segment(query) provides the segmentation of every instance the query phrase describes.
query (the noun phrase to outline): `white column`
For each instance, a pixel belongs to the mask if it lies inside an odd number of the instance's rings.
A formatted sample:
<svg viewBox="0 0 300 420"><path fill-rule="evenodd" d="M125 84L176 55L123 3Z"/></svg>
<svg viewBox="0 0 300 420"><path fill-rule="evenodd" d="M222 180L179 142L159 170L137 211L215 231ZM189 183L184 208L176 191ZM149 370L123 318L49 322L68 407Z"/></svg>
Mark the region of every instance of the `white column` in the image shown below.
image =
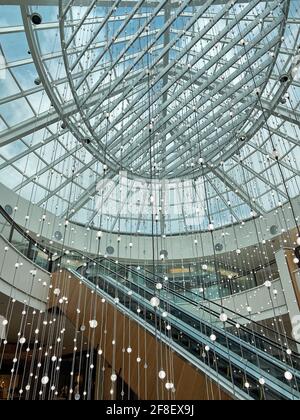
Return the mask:
<svg viewBox="0 0 300 420"><path fill-rule="evenodd" d="M291 325L295 327L295 323L299 320L300 313L299 312L299 308L289 268L286 256L286 252L284 249L280 249L280 250L276 252L275 256L280 276L282 287L285 297L288 310L289 318L290 316ZM300 353L300 346L299 344L298 349ZM299 341L299 338L296 339Z"/></svg>

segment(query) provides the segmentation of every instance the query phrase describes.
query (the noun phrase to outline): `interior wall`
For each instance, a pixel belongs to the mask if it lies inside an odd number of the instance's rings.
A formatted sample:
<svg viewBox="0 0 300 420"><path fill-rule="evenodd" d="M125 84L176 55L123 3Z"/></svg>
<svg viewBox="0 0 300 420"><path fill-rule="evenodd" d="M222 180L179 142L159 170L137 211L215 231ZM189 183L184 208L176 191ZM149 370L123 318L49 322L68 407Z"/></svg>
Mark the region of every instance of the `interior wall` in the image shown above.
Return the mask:
<svg viewBox="0 0 300 420"><path fill-rule="evenodd" d="M1 206L9 205L13 208L19 208L14 214L14 220L19 224L32 232L40 234L49 241L56 241L54 233L58 231L64 236L65 231L64 247L97 254L99 242L96 231L88 230L84 227L69 223L66 228L65 221L18 196L11 190L0 184ZM234 251L238 248L242 249L257 244L257 226L259 230L259 239L267 241L273 239L280 233L282 220L281 210L275 210L256 221L248 221L241 225L214 231L214 244L219 243L223 245L222 253ZM213 256L214 250L210 232L194 234L188 234L180 236L172 236L164 238L159 238L159 252L163 249L168 251L170 260L180 260L200 256ZM121 242L117 243L119 235L103 232L100 247L100 252L105 255L107 246L112 246L116 251L119 244L119 259L144 260L152 260L152 240L150 236L134 235L121 235ZM286 229L291 229L295 227L291 211L287 203L283 208L287 224ZM300 201L298 197L293 201L295 214L300 214ZM275 225L280 229L275 236L270 232L270 228ZM27 213L30 208L30 219L26 220ZM45 214L46 219L42 220Z"/></svg>
<svg viewBox="0 0 300 420"><path fill-rule="evenodd" d="M25 257L20 253L9 243L0 236L0 248L2 252L0 252L0 265L1 269L0 274L0 289L3 294L24 303L33 308L40 310L45 310L50 280L50 275Z"/></svg>

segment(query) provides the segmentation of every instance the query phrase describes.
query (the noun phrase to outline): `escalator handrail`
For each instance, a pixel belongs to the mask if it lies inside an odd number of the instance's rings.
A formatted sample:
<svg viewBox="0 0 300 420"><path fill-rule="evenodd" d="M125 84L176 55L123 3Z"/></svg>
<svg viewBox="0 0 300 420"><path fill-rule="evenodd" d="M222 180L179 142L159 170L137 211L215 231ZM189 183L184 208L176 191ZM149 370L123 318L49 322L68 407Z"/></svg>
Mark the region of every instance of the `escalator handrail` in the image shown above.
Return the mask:
<svg viewBox="0 0 300 420"><path fill-rule="evenodd" d="M172 315L170 315L184 329L187 336L194 340L199 341L199 335L201 338L202 343L206 344L211 345L209 338L204 335L200 332ZM286 396L290 394L294 395L287 390L285 384L281 381L264 371L265 378L268 382L268 386L272 385L272 389L282 395ZM231 355L230 360L232 363L240 368L244 367L239 356L227 348L225 353L223 349L224 346L218 343L214 343L214 349L218 353L223 357L228 357L228 351ZM260 369L252 363L248 362L246 366L251 376L258 380L261 376ZM117 286L121 291L123 287L126 291L128 288L121 284L114 284L116 280L109 278L112 283L113 288ZM82 281L82 276L88 282L94 285L96 284L79 273L73 270L69 270L74 274L75 272ZM145 303L147 310L153 311L153 307L146 300ZM134 292L138 301L142 297ZM151 293L150 289L147 293ZM295 389L295 393L299 394L298 393ZM279 366L281 370L283 368ZM130 282L127 278L126 280ZM188 314L189 316L192 314Z"/></svg>
<svg viewBox="0 0 300 420"><path fill-rule="evenodd" d="M223 311L229 312L236 317L247 321L250 323L252 323L260 328L264 327L263 328L268 331L296 345L300 346L300 342L299 342L292 338L284 335L267 326L263 326L257 322L247 317L221 305L211 300L201 296L201 298L209 304L217 307ZM140 275L149 281L154 282L142 273L135 271L130 267L124 265L120 263L116 263L113 259L110 258L98 257L94 259L87 257L91 262L107 261L112 263L132 273ZM179 295L181 297L187 300L195 305L195 301L183 295ZM163 282L165 279L155 274L149 273L159 279ZM189 291L187 292L191 294L195 296L195 298L199 299L199 296L193 292ZM204 309L209 309L197 302L196 306L202 305ZM269 341L273 342L277 346L279 345L270 338ZM186 292L184 288L179 285L182 291ZM253 332L249 330L244 326L242 327L247 330L253 334ZM179 294L177 292L172 290L171 292L178 295ZM76 251L79 255L84 256L84 255ZM256 334L260 335L258 332Z"/></svg>
<svg viewBox="0 0 300 420"><path fill-rule="evenodd" d="M190 358L194 359L195 363L192 359L192 363L201 370L200 366L204 365L206 369L210 369L214 374L215 372L211 367L202 362L201 359L197 358L174 341L172 339L172 346L178 353L181 357L186 358L187 361L191 362ZM141 325L149 331L154 335L155 333L155 329L148 322L144 323L144 317L141 321L141 319L138 315L122 304L119 304L122 311L134 320L139 323L143 322ZM89 287L94 289L95 283L91 280L83 276L77 271L72 269L68 269L70 272ZM115 303L113 298L108 291L96 289L96 293L101 293L106 300L112 304ZM170 345L170 340L163 334L159 337L165 344ZM118 284L114 286L117 286L122 292L122 288L126 288L122 285ZM248 396L248 394L245 394L244 391L238 388L239 392L243 392L244 396ZM153 307L148 306L148 310L153 312ZM219 374L218 376L215 380L220 380ZM227 379L222 376L222 381ZM187 353L186 355L183 353Z"/></svg>
<svg viewBox="0 0 300 420"><path fill-rule="evenodd" d="M265 337L258 333L254 332L243 326L241 326L240 329L246 331L251 336L255 336L267 343L271 344L278 349L282 351L282 349L279 344L275 342L267 337ZM121 274L114 271L112 269L102 265L98 262L97 262L102 268L116 275L120 278L125 280L131 284L131 280L124 277ZM220 314L204 306L202 309L207 313L215 316L218 320ZM190 317L193 318L193 313L187 313L184 309L180 307L176 307L176 309ZM228 323L234 326L237 324L233 321L228 318ZM293 356L299 360L299 355L295 352L293 352ZM146 293L152 293L153 291L147 288ZM182 298L182 295L177 294L177 292L171 292ZM145 279L152 283L154 281L145 277ZM195 305L195 302L191 300L191 303L199 308L199 305ZM199 318L194 318L198 322L199 322ZM234 340L237 338L232 335L232 337ZM248 343L243 340L240 340L242 341L246 344ZM144 290L145 290L143 286L139 286ZM208 324L202 320L201 320L204 324ZM217 332L217 328L212 328ZM136 283L133 282L134 285L137 286ZM164 297L160 300L164 301ZM82 268L79 268L78 270L78 271ZM184 298L187 300L189 298Z"/></svg>

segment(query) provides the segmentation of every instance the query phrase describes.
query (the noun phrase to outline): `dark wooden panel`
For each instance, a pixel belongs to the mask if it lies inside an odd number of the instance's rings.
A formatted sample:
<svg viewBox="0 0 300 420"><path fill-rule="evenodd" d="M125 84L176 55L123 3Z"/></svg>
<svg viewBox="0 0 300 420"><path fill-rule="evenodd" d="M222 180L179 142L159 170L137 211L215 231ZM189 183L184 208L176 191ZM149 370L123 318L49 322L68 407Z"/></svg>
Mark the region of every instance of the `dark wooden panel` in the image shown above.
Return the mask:
<svg viewBox="0 0 300 420"><path fill-rule="evenodd" d="M232 399L215 383L175 353L171 352L169 348L143 329L140 325L123 314L112 305L102 303L99 295L91 293L91 290L74 278L66 271L53 275L53 285L63 290L69 302L65 307L65 313L67 317L73 324L78 326L85 325L90 334L89 321L95 317L100 325L93 331L94 336L93 341L97 349L101 339L101 331L108 331L105 335L106 345L101 348L105 351L106 369L104 376L104 382L103 399L111 399L110 391L111 385L110 379L112 371L110 366L114 365L116 371L140 399L155 400L159 398L165 400L171 399L188 400L228 400ZM158 372L163 366L166 371L167 363L173 371L172 379L174 379L176 390L175 395L166 390L162 381L157 389ZM101 328L100 323L103 311L107 311L106 326ZM49 301L49 308L57 305L56 298L52 292ZM132 353L123 352L123 347L127 349L130 344ZM114 337L115 328L116 346L112 344ZM141 363L137 362L137 357L141 357ZM126 361L123 365L123 356ZM77 313L77 308L82 312ZM146 360L147 368L144 367Z"/></svg>

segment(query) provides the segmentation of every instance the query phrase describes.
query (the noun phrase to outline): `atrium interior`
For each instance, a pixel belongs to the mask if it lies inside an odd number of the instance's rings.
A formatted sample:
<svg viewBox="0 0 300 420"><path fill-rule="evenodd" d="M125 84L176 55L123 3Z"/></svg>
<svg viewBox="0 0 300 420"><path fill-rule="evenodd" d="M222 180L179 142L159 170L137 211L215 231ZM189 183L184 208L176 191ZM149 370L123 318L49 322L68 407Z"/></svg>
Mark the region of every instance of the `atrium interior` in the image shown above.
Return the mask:
<svg viewBox="0 0 300 420"><path fill-rule="evenodd" d="M112 401L241 400L300 400L300 0L1 0L0 11L0 400L97 400Z"/></svg>

